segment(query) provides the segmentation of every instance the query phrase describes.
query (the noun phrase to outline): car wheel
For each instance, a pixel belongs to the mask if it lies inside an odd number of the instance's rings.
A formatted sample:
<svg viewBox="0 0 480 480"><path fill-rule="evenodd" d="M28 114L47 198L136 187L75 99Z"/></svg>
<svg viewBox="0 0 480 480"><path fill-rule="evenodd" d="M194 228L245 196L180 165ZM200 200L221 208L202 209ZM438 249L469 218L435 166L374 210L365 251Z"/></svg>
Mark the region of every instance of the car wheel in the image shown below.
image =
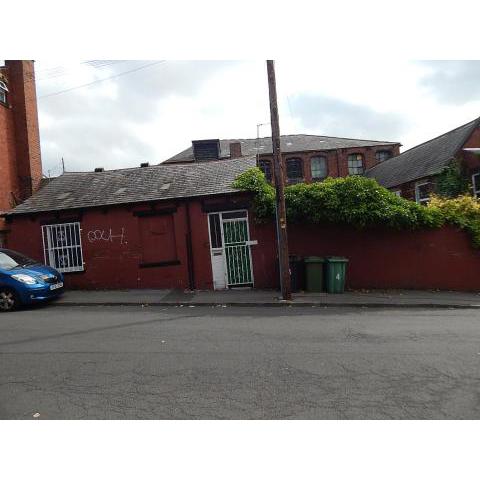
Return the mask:
<svg viewBox="0 0 480 480"><path fill-rule="evenodd" d="M0 288L0 311L5 312L15 310L18 306L19 303L15 292L9 289Z"/></svg>

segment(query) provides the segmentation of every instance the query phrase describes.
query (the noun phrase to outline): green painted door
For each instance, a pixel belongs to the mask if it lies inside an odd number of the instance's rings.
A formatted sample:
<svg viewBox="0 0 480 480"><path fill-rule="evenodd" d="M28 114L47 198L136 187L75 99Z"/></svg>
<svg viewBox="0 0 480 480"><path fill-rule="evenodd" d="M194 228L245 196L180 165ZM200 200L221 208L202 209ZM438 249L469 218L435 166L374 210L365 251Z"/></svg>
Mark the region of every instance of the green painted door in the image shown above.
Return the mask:
<svg viewBox="0 0 480 480"><path fill-rule="evenodd" d="M233 219L223 220L223 235L228 282L228 286L249 285L253 284L250 246L249 241L248 223L246 218Z"/></svg>

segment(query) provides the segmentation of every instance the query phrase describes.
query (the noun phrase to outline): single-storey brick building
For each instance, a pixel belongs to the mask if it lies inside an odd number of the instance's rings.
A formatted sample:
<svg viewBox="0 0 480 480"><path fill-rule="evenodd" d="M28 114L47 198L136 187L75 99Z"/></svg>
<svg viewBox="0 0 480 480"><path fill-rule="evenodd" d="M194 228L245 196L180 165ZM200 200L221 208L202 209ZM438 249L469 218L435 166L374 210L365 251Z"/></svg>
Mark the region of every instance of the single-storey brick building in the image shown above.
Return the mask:
<svg viewBox="0 0 480 480"><path fill-rule="evenodd" d="M165 165L117 170L65 174L52 180L37 193L7 215L7 224L9 229L8 246L45 262L66 273L70 286L89 288L213 288L212 265L216 268L224 267L222 244L229 248L231 266L230 284L253 284L249 242L248 203L245 195L233 189L232 184L238 174L255 165L255 158L247 157L240 160L223 160L183 165ZM222 270L219 278L226 278Z"/></svg>

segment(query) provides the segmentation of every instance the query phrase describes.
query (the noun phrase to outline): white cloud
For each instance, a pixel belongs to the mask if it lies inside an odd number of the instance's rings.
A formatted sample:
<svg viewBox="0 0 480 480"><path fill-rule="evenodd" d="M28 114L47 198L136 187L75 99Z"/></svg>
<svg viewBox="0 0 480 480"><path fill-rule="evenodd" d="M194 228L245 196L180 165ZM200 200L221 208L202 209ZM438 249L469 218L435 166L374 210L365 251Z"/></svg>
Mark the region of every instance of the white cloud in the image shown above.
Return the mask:
<svg viewBox="0 0 480 480"><path fill-rule="evenodd" d="M255 137L257 123L270 122L265 61L167 61L135 72L58 95L38 99L44 172L58 170L62 155L69 170L91 170L96 166L114 168L138 165L142 160L157 164L190 145L191 139ZM380 58L349 60L341 58L324 60L320 57L306 61L277 60L277 83L282 133L307 133L376 139L397 140L410 147L464 123L480 115L480 101L476 79L477 66L465 61L452 70L449 64L421 62L411 62ZM122 61L114 64L94 67L78 62L60 63L37 61L38 97L121 73L150 63L146 61ZM261 128L262 137L271 133L268 125ZM451 85L452 80L458 86L459 92Z"/></svg>

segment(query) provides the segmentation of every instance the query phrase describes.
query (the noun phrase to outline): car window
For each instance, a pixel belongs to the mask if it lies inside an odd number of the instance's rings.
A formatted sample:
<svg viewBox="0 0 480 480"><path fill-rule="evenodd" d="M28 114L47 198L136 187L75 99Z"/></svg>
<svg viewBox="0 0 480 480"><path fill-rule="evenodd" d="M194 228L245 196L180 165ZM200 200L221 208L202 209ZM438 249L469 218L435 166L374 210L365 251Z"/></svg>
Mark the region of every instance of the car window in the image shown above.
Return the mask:
<svg viewBox="0 0 480 480"><path fill-rule="evenodd" d="M0 250L0 268L8 270L12 269L19 266L23 266L36 264L39 263L17 252L9 250Z"/></svg>

